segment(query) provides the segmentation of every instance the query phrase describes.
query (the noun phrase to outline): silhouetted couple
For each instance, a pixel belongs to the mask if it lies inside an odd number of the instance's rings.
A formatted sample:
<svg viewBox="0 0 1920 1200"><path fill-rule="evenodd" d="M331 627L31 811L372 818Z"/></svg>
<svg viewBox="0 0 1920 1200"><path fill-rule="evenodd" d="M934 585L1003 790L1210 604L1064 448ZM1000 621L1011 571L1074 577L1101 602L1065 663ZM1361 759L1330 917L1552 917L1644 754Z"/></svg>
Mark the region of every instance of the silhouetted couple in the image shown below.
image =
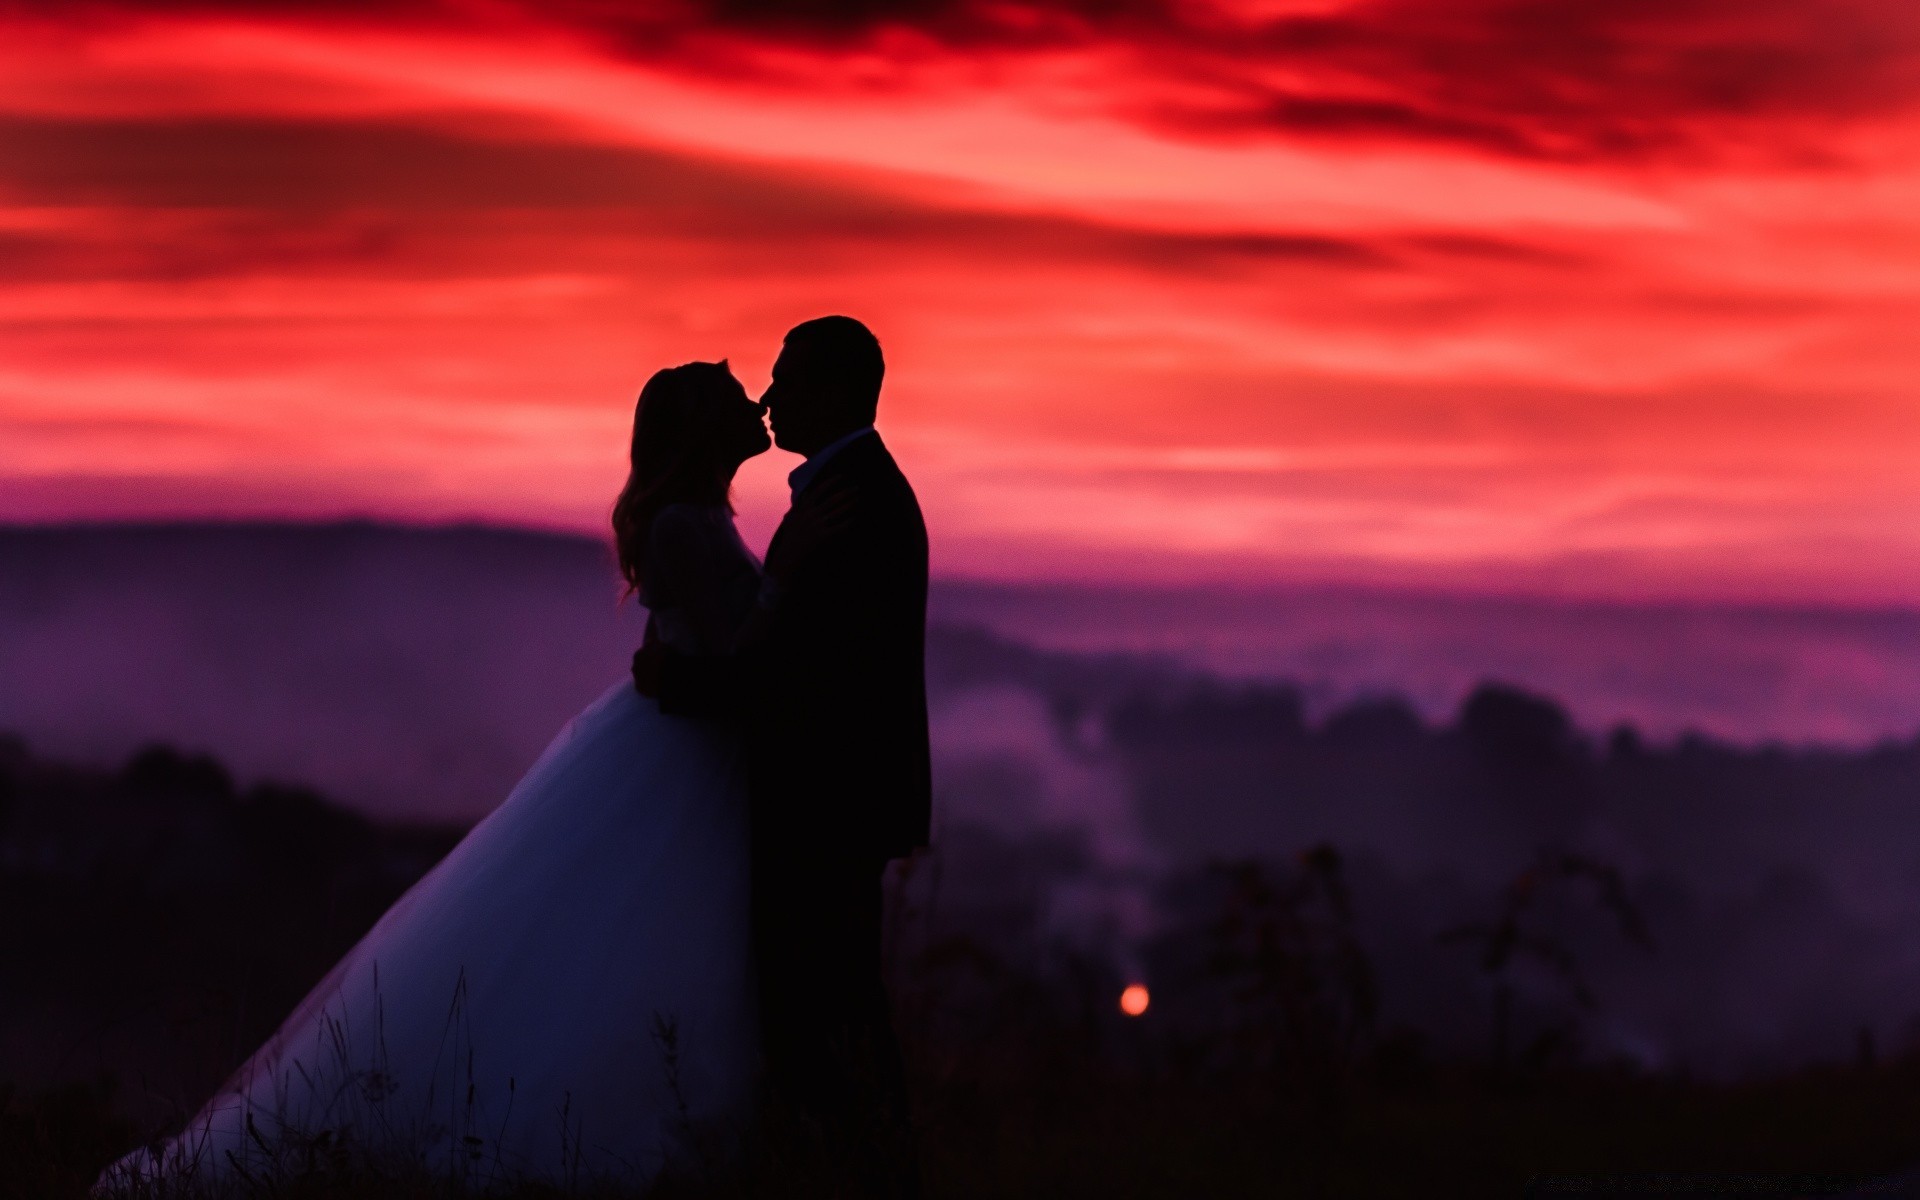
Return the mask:
<svg viewBox="0 0 1920 1200"><path fill-rule="evenodd" d="M887 862L927 843L930 793L923 663L928 541L914 494L873 427L884 368L879 344L859 321L825 316L789 332L761 403L754 403L724 363L692 363L655 373L636 405L629 476L612 518L621 573L651 612L631 673L567 724L505 801L395 904L179 1135L123 1160L102 1177L105 1190L144 1174L214 1182L299 1172L316 1144L370 1169L423 1170L480 1184L522 1178L643 1184L672 1169L712 1171L756 1160L778 1174L765 1185L776 1193L890 1197L918 1192L902 1073L881 979L881 876ZM728 496L737 467L773 443L806 459L789 477L794 501L760 565L736 532Z"/></svg>

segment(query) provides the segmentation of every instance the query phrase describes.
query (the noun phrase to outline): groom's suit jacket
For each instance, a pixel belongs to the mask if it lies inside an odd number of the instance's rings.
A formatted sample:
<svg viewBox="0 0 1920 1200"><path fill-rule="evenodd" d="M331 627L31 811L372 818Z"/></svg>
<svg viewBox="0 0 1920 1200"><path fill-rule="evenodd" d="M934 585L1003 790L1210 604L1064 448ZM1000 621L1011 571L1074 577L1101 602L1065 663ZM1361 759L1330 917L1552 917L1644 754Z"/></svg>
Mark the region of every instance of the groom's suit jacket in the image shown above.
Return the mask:
<svg viewBox="0 0 1920 1200"><path fill-rule="evenodd" d="M924 655L929 543L916 496L877 433L861 436L828 459L806 488L843 490L851 496L845 528L800 558L783 541L787 520L775 534L766 557L783 582L757 632L728 660L665 652L660 660L659 700L666 713L732 717L743 723L749 741L754 837L762 853L824 854L873 860L906 855L928 841L931 793Z"/></svg>

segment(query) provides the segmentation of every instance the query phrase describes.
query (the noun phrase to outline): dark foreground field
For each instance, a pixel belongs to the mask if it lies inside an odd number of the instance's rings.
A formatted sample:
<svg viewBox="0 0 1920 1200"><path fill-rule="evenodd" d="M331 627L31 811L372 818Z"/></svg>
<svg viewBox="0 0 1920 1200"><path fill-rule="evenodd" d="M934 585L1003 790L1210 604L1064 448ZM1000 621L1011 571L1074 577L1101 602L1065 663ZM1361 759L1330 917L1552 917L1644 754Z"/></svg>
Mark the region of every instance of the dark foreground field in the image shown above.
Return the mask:
<svg viewBox="0 0 1920 1200"><path fill-rule="evenodd" d="M1874 1189L1871 1179L1920 1161L1920 1062L1820 1069L1785 1078L1727 1086L1579 1071L1497 1086L1471 1067L1438 1071L1418 1083L1355 1077L1337 1112L1293 1102L1272 1082L1121 1073L1057 1058L1017 1071L982 1071L924 1060L915 1064L915 1112L927 1194L931 1197L1494 1197L1533 1194L1697 1194L1824 1195L1863 1184L1868 1194L1912 1194ZM119 1110L114 1083L8 1093L0 1141L0 1196L82 1196L102 1165L137 1142L144 1130ZM328 1170L323 1160L309 1176L262 1189L262 1194L291 1197L428 1197L458 1193L439 1178L386 1179ZM830 1195L833 1189L775 1165L723 1183L661 1188L664 1196ZM557 1189L525 1187L509 1195L561 1195ZM1706 1178L1654 1183L1659 1174Z"/></svg>
<svg viewBox="0 0 1920 1200"><path fill-rule="evenodd" d="M1733 1083L1656 1073L1582 1051L1579 1022L1522 1025L1501 1006L1497 974L1484 1054L1434 1053L1416 1025L1380 1026L1377 984L1347 930L1341 857L1323 846L1286 863L1218 863L1189 880L1191 919L1150 948L1155 1005L1137 1021L1115 1012L1118 970L1025 929L938 927L925 910L927 860L898 889L891 965L929 1197L1519 1196L1533 1179L1538 1194L1831 1194L1845 1183L1920 1163L1920 1056L1861 1038L1854 1061ZM0 746L0 1031L7 1075L0 1129L0 1197L80 1197L105 1163L183 1119L397 894L453 843L456 830L380 828L295 788L236 789L218 763L154 749L112 773L40 763L14 744ZM274 1196L436 1197L454 1191L444 1178L373 1176L325 1155L258 1192ZM831 1182L770 1152L736 1171L672 1181L661 1196L829 1196ZM1499 924L1460 932L1498 953Z"/></svg>

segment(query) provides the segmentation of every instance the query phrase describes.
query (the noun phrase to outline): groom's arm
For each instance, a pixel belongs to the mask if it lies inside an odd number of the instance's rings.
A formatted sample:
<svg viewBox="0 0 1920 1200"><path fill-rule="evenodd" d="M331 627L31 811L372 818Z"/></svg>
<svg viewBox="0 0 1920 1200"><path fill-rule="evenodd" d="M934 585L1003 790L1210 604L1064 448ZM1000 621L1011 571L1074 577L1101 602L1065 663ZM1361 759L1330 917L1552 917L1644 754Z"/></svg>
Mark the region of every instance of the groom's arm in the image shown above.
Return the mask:
<svg viewBox="0 0 1920 1200"><path fill-rule="evenodd" d="M745 720L762 709L781 656L778 648L785 614L779 611L783 588L777 577L769 575L755 605L737 635L731 652L720 654L692 654L674 648L659 640L650 626L646 641L633 657L632 674L638 691L657 700L663 712L673 715Z"/></svg>
<svg viewBox="0 0 1920 1200"><path fill-rule="evenodd" d="M658 700L661 710L667 714L720 719L744 719L753 709L750 665L728 655L691 655L649 640L634 656L633 673L637 690Z"/></svg>

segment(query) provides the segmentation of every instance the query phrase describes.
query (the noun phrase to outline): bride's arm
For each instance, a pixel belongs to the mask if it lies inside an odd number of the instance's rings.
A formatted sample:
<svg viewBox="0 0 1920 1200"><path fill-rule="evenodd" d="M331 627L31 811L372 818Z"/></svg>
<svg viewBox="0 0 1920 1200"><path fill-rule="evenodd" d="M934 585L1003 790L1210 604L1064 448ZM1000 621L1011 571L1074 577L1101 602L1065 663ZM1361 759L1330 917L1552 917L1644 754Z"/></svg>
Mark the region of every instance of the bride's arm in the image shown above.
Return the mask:
<svg viewBox="0 0 1920 1200"><path fill-rule="evenodd" d="M779 554L769 556L757 598L737 628L725 631L719 642L729 652L691 654L651 638L634 657L633 674L638 690L659 700L662 710L672 714L751 720L766 704L781 673L783 637L783 599L798 578L850 529L856 500L850 488L825 484L807 492L784 521L778 539ZM715 603L708 611L723 614L724 606Z"/></svg>
<svg viewBox="0 0 1920 1200"><path fill-rule="evenodd" d="M729 575L737 577L738 556L709 518L697 509L676 504L658 514L651 525L646 553L646 577L654 614L669 645L685 653L712 653L729 648L735 638L730 610L737 611L737 600L729 595Z"/></svg>
<svg viewBox="0 0 1920 1200"><path fill-rule="evenodd" d="M744 553L722 529L693 511L668 509L656 519L648 542L648 577L660 581L657 615L668 619L650 623L648 640L634 656L633 674L638 691L658 699L662 710L671 714L717 718L742 717L750 708L751 672L732 656L740 641L736 618L740 598L729 590L736 585Z"/></svg>

